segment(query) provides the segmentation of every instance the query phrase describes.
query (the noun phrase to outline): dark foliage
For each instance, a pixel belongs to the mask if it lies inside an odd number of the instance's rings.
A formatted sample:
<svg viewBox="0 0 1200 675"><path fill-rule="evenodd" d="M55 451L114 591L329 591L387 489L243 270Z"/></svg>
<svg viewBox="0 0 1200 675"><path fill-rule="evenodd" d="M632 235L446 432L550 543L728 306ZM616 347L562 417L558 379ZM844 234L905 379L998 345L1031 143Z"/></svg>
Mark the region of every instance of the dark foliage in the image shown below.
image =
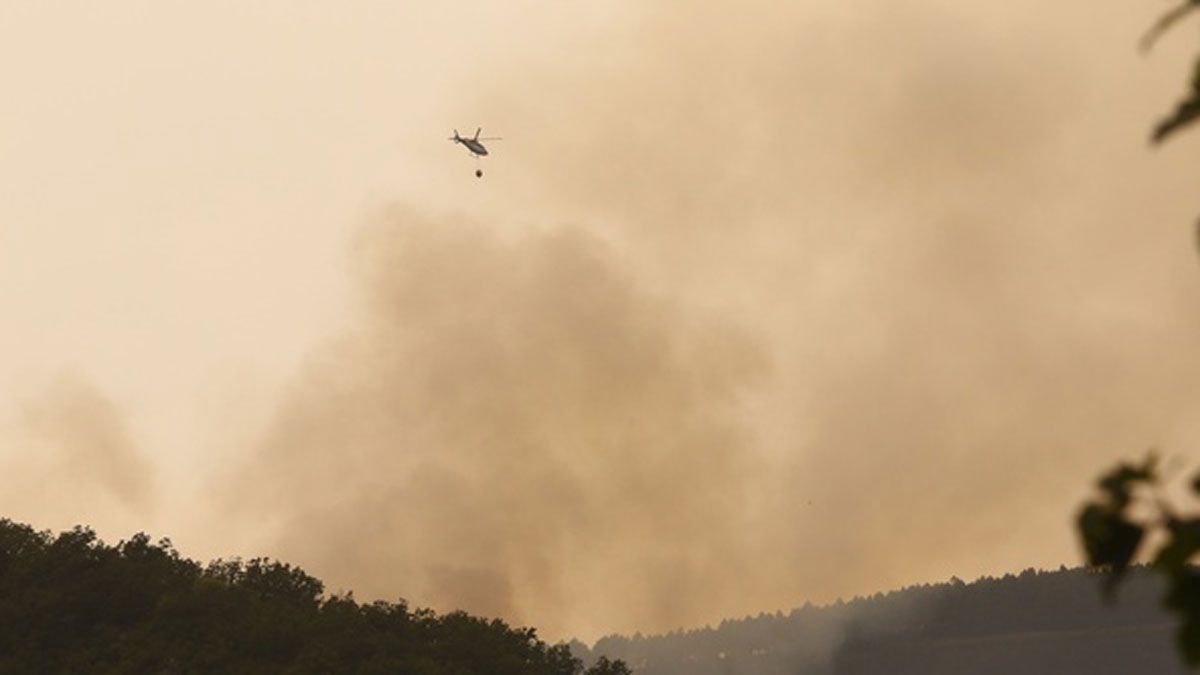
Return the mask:
<svg viewBox="0 0 1200 675"><path fill-rule="evenodd" d="M1100 496L1084 505L1077 516L1077 527L1090 565L1104 573L1104 593L1110 599L1148 537L1161 541L1150 568L1165 579L1167 589L1163 604L1180 618L1175 644L1184 661L1191 666L1200 666L1200 570L1192 562L1200 550L1200 517L1179 515L1160 495L1145 495L1159 487L1155 459L1152 454L1142 465L1120 464L1098 480ZM1200 118L1200 62L1199 58L1194 65L1189 90L1173 112L1156 125L1152 138L1159 143ZM1200 8L1200 0L1184 0L1158 19L1143 40L1143 48L1148 50L1161 35ZM1192 481L1192 490L1200 495L1200 476ZM1141 516L1133 515L1140 508Z"/></svg>
<svg viewBox="0 0 1200 675"><path fill-rule="evenodd" d="M1200 517L1180 515L1163 499L1156 494L1159 482L1153 456L1140 465L1120 464L1098 480L1101 497L1084 505L1078 517L1078 527L1090 564L1105 573L1105 589L1110 596L1140 550L1149 533L1158 544L1150 569L1166 581L1165 606L1181 618L1176 637L1177 646L1187 664L1200 666L1200 570L1191 562L1200 551ZM1192 484L1193 490L1200 495L1200 476Z"/></svg>
<svg viewBox="0 0 1200 675"><path fill-rule="evenodd" d="M220 560L204 566L180 556L166 539L153 544L144 533L111 547L98 540L93 531L79 527L56 536L0 518L0 673L398 673L421 675L579 675L586 670L564 645L550 646L536 638L535 631L456 612L440 615L428 609L411 610L404 602L360 604L350 596L323 596L323 584L297 567L268 559ZM619 675L629 672L621 662L606 662L587 669L585 675Z"/></svg>

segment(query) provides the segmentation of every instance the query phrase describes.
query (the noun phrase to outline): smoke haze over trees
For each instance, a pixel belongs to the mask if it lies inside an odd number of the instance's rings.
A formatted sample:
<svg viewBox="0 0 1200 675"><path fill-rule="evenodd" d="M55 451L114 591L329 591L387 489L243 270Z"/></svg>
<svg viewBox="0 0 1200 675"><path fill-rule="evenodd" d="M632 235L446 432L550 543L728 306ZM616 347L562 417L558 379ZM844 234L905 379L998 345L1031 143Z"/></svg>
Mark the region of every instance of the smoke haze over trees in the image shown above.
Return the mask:
<svg viewBox="0 0 1200 675"><path fill-rule="evenodd" d="M1143 568L1134 571L1118 605L1105 604L1095 591L1100 575L1080 569L1039 572L1029 569L1017 575L917 586L819 607L808 605L794 610L725 620L715 627L644 636L611 635L598 640L591 649L577 642L571 646L586 662L601 654L626 660L638 675L893 675L987 675L1087 673L1102 675L1186 673L1173 650L1172 638L1177 622L1158 605L1164 585Z"/></svg>
<svg viewBox="0 0 1200 675"><path fill-rule="evenodd" d="M0 673L403 673L415 675L627 675L622 664L603 661L586 670L563 646L548 646L529 628L512 628L499 619L485 619L458 612L440 615L425 609L412 610L403 601L360 604L350 595L324 595L323 583L289 564L263 559L214 561L205 566L180 556L166 540L155 543L142 533L111 547L98 540L91 530L80 527L54 535L0 518Z"/></svg>
<svg viewBox="0 0 1200 675"><path fill-rule="evenodd" d="M9 86L0 159L0 391L0 513L59 528L86 521L102 532L168 531L191 551L274 555L367 598L405 596L422 606L497 614L557 637L656 631L958 575L970 577L1077 560L1066 517L1083 496L1082 475L1149 442L1182 449L1198 440L1200 293L1187 237L1198 165L1187 134L1151 155L1139 130L1178 100L1182 40L1160 44L1152 67L1131 53L1148 11L1144 0L993 3L697 1L308 3L149 3L115 0L83 9L52 3L0 3L0 79ZM481 182L444 136L469 124L506 136Z"/></svg>

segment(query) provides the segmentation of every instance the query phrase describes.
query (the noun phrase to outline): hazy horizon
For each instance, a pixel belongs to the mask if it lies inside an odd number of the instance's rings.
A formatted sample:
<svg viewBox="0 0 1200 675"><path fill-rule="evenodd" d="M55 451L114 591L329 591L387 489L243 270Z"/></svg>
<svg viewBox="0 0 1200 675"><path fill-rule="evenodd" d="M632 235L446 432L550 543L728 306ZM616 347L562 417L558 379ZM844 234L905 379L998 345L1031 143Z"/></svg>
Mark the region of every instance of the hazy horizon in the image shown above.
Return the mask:
<svg viewBox="0 0 1200 675"><path fill-rule="evenodd" d="M52 530L84 522L112 541L144 529L195 557L268 554L299 564L337 590L502 616L551 638L660 631L939 580L1079 563L1070 517L1101 468L1154 447L1190 469L1200 427L1189 415L1200 398L1200 269L1195 251L1195 133L1151 149L1148 132L1184 89L1195 35L1181 29L1145 58L1135 48L1159 7L1142 3L968 6L936 0L890 5L682 2L349 3L215 2L195 7L128 0L93 7L15 3L0 8L0 79L8 84L0 137L0 515ZM478 164L445 137L478 128L502 138Z"/></svg>

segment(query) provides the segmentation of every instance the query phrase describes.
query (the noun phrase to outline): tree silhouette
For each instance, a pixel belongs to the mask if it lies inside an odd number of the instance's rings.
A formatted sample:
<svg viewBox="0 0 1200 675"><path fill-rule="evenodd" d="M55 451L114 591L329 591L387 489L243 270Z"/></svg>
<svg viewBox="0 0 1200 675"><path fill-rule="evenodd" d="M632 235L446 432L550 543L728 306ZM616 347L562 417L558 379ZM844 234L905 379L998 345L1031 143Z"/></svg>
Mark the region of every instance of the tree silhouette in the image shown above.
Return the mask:
<svg viewBox="0 0 1200 675"><path fill-rule="evenodd" d="M113 546L104 545L89 528L78 527L55 536L0 518L0 673L402 673L419 675L628 675L623 662L602 662L586 670L565 645L547 646L532 628L514 628L497 619L486 619L458 612L441 615L427 609L411 610L404 601L360 604L350 596L325 596L322 582L295 566L263 558L219 560L204 566L180 556L166 539L154 543L143 533Z"/></svg>
<svg viewBox="0 0 1200 675"><path fill-rule="evenodd" d="M1162 496L1156 458L1152 455L1140 464L1122 463L1101 477L1098 483L1100 496L1083 507L1078 514L1077 523L1089 564L1105 572L1103 586L1106 597L1111 599L1147 539L1161 540L1151 558L1150 569L1166 579L1164 606L1179 616L1180 623L1176 636L1176 644L1186 663L1200 666L1200 571L1190 562L1200 551L1200 517L1178 514ZM1200 494L1200 476L1192 482L1192 490Z"/></svg>
<svg viewBox="0 0 1200 675"><path fill-rule="evenodd" d="M1097 573L1085 568L1049 570L1026 569L1017 574L918 585L820 606L807 605L789 612L767 613L723 620L716 626L639 636L612 635L599 639L591 649L577 643L577 655L590 663L602 656L621 659L641 675L873 675L883 673L920 673L924 675L1060 675L1065 672L1116 675L1145 672L1160 675L1181 673L1179 659L1171 643L1172 622L1160 606L1161 579L1144 568L1132 570L1122 585L1120 605L1107 611L1102 596L1096 592Z"/></svg>
<svg viewBox="0 0 1200 675"><path fill-rule="evenodd" d="M1192 666L1200 665L1200 572L1191 562L1200 551L1200 516L1179 514L1160 493L1161 481L1153 454L1140 464L1120 463L1098 480L1099 497L1085 504L1078 513L1077 526L1089 564L1105 572L1103 587L1106 597L1111 598L1147 540L1162 541L1152 556L1151 569L1166 579L1167 584L1164 605L1179 616L1180 624L1176 637L1176 644L1185 662ZM1160 143L1200 118L1200 59L1199 55L1194 65L1189 89L1173 111L1157 123L1152 133L1153 142ZM1161 16L1142 40L1143 49L1148 50L1168 30L1200 8L1200 0L1186 0ZM1191 484L1193 492L1200 494L1200 475Z"/></svg>

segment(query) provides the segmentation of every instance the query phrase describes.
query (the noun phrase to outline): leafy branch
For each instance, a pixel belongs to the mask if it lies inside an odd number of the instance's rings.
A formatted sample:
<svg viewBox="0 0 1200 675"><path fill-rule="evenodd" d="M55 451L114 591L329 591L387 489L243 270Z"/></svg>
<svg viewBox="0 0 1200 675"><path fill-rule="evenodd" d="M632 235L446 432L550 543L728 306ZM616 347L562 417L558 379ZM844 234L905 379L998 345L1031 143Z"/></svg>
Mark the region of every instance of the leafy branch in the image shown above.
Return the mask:
<svg viewBox="0 0 1200 675"><path fill-rule="evenodd" d="M1189 90L1178 104L1173 112L1158 123L1153 131L1152 138L1155 143L1161 143L1177 131L1189 125L1200 118L1200 58L1194 66ZM1200 8L1200 0L1186 0L1159 18L1142 39L1141 44L1143 51L1148 51L1162 35L1178 23Z"/></svg>
<svg viewBox="0 0 1200 675"><path fill-rule="evenodd" d="M1077 525L1089 565L1105 573L1103 587L1107 598L1112 599L1119 583L1133 565L1148 535L1157 533L1166 537L1152 557L1149 569L1163 577L1167 583L1164 606L1178 615L1181 621L1176 637L1177 646L1185 661L1192 666L1200 665L1200 569L1190 563L1200 551L1200 517L1178 515L1167 502L1156 494L1161 485L1156 456L1150 455L1142 464L1122 463L1102 476L1098 483L1099 497L1085 504L1077 516ZM1195 493L1200 494L1200 475L1190 485ZM1151 514L1139 518L1138 512Z"/></svg>

